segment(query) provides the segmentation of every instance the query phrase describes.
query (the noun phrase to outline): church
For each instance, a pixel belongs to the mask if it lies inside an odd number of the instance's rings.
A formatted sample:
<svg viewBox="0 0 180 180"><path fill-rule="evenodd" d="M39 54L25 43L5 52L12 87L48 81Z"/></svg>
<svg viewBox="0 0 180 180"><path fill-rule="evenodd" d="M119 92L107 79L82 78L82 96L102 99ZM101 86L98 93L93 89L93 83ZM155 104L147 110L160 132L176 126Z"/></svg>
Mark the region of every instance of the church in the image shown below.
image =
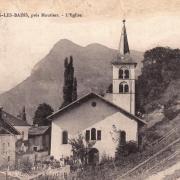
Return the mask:
<svg viewBox="0 0 180 180"><path fill-rule="evenodd" d="M126 30L125 21L124 19L117 57L112 62L113 75L112 82L112 92L103 97L92 92L80 98L49 116L48 119L52 122L51 131L51 150L50 155L54 156L54 158L58 160L61 158L70 157L72 154L72 148L69 142L70 139L75 138L80 134L84 137L86 142L93 142L93 146L88 150L89 156L89 162L93 160L95 155L98 159L100 161L103 156L114 157L119 140L122 142L126 142L133 141L139 144L139 131L146 123L145 121L135 116L135 70L137 63L131 58Z"/></svg>

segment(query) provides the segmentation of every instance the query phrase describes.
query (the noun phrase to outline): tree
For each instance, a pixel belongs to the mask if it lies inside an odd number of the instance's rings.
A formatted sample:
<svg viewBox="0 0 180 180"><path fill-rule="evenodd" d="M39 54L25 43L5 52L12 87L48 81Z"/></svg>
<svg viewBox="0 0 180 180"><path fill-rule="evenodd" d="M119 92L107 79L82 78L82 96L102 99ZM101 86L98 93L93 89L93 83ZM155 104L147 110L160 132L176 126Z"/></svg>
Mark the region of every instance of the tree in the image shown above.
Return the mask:
<svg viewBox="0 0 180 180"><path fill-rule="evenodd" d="M79 134L77 138L73 138L69 140L69 144L73 147L72 148L73 155L75 159L79 159L82 163L83 165L86 164L87 164L88 150L89 149L93 147L96 142L97 141L93 141L91 142L86 140L84 136L81 134Z"/></svg>
<svg viewBox="0 0 180 180"><path fill-rule="evenodd" d="M49 105L45 103L41 104L40 103L36 110L34 116L33 120L33 124L38 124L40 126L45 126L50 124L47 119L47 117L53 113L54 112L53 108Z"/></svg>
<svg viewBox="0 0 180 180"><path fill-rule="evenodd" d="M147 104L152 102L160 98L162 94L165 90L171 81L180 77L180 50L178 49L173 49L165 47L156 47L145 52L144 55L142 73L139 77L136 86L136 99L138 111L147 110L143 109Z"/></svg>
<svg viewBox="0 0 180 180"><path fill-rule="evenodd" d="M77 81L75 76L73 83L73 88L72 97L72 101L78 100L77 99Z"/></svg>
<svg viewBox="0 0 180 180"><path fill-rule="evenodd" d="M112 93L113 89L113 87L112 82L108 87L106 91L108 93Z"/></svg>
<svg viewBox="0 0 180 180"><path fill-rule="evenodd" d="M73 58L72 56L71 56L70 55L70 60L68 63L68 58L66 57L64 61L64 69L65 67L64 74L64 78L63 95L63 102L60 108L61 108L69 104L77 99L77 81L75 77L74 76Z"/></svg>

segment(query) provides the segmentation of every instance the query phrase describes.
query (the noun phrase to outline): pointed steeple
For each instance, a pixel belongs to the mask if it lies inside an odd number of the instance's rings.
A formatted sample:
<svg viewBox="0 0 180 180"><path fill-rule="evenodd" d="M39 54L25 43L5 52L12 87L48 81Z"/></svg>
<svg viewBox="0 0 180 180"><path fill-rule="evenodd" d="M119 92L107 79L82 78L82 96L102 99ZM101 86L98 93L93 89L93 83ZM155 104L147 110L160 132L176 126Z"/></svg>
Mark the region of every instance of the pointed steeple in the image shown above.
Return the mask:
<svg viewBox="0 0 180 180"><path fill-rule="evenodd" d="M123 26L122 30L121 35L119 46L119 50L120 56L123 56L127 54L128 53L129 54L130 53L128 41L127 35L126 31L125 20L123 20Z"/></svg>
<svg viewBox="0 0 180 180"><path fill-rule="evenodd" d="M123 24L120 40L117 56L114 60L113 58L112 64L116 65L119 64L134 64L136 66L137 63L133 61L132 56L131 58L129 47L127 34L126 29L125 22L127 21L123 20Z"/></svg>

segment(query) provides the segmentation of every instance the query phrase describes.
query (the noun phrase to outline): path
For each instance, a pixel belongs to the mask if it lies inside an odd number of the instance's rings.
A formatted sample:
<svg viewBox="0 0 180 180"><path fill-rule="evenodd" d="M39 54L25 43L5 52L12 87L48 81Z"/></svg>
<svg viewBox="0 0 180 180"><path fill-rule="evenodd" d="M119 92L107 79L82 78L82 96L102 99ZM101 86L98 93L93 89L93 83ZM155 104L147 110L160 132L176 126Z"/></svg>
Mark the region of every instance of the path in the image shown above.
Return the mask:
<svg viewBox="0 0 180 180"><path fill-rule="evenodd" d="M163 171L159 172L158 173L151 176L146 179L147 180L157 180L155 179L159 180L163 180L161 179L165 178L165 176L173 174L175 171L176 170L180 170L180 162L178 162L178 163L167 169Z"/></svg>
<svg viewBox="0 0 180 180"><path fill-rule="evenodd" d="M4 173L0 173L0 180L6 180L6 175Z"/></svg>

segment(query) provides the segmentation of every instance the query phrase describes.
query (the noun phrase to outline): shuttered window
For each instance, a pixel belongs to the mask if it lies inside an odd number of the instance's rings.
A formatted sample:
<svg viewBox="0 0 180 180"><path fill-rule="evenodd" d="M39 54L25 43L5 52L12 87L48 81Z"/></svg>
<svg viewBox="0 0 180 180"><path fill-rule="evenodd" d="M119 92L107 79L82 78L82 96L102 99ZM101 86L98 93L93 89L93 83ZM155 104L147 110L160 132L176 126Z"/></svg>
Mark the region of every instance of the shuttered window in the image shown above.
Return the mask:
<svg viewBox="0 0 180 180"><path fill-rule="evenodd" d="M98 130L97 133L97 140L101 140L101 130Z"/></svg>
<svg viewBox="0 0 180 180"><path fill-rule="evenodd" d="M86 141L89 141L90 139L90 130L86 130Z"/></svg>
<svg viewBox="0 0 180 180"><path fill-rule="evenodd" d="M62 144L68 144L68 132L67 131L63 131L62 136Z"/></svg>

